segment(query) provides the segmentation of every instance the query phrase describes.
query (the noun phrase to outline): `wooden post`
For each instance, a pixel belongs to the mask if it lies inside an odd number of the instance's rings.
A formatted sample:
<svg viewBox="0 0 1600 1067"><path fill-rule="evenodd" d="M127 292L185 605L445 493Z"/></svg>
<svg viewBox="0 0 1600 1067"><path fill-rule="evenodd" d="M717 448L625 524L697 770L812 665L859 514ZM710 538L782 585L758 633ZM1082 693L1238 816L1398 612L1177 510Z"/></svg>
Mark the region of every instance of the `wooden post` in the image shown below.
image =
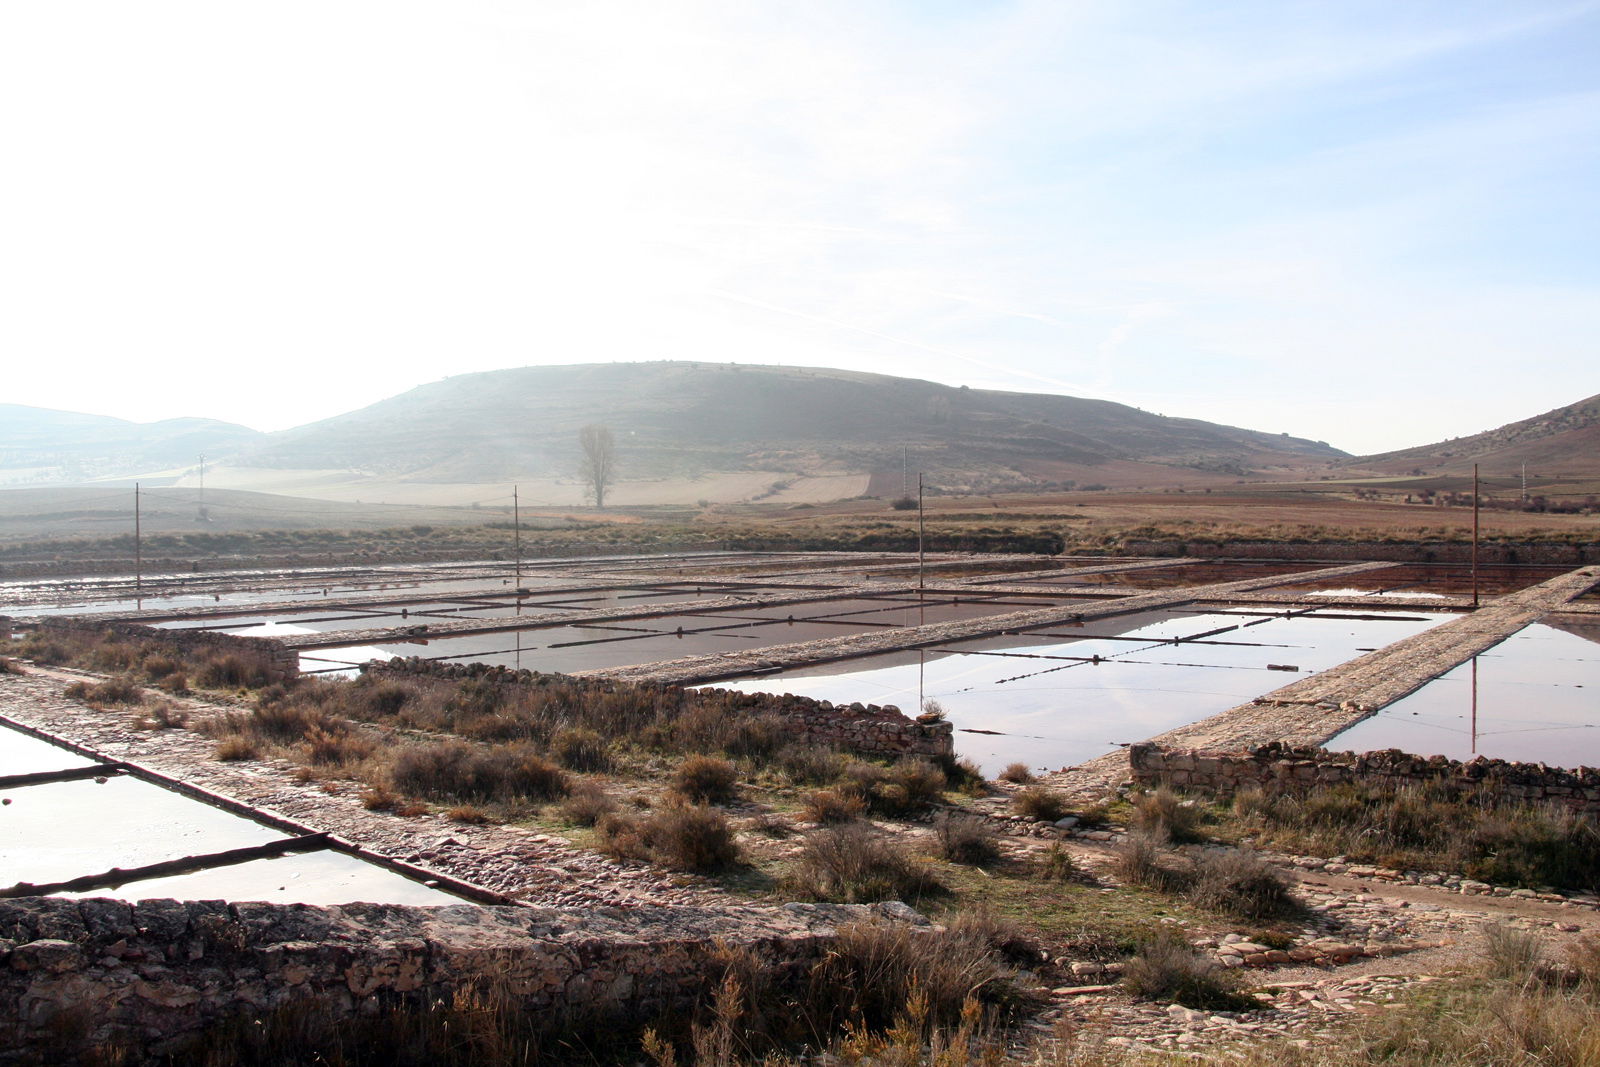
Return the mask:
<svg viewBox="0 0 1600 1067"><path fill-rule="evenodd" d="M924 587L924 504L923 474L919 471L918 486L918 583L919 599L921 598Z"/></svg>
<svg viewBox="0 0 1600 1067"><path fill-rule="evenodd" d="M136 481L134 498L135 508L135 556L136 604L142 609L142 536L140 502L140 484Z"/></svg>
<svg viewBox="0 0 1600 1067"><path fill-rule="evenodd" d="M1474 608L1479 607L1479 536L1480 528L1479 505L1479 465L1475 462L1473 470L1473 526L1471 566L1472 574L1472 603Z"/></svg>

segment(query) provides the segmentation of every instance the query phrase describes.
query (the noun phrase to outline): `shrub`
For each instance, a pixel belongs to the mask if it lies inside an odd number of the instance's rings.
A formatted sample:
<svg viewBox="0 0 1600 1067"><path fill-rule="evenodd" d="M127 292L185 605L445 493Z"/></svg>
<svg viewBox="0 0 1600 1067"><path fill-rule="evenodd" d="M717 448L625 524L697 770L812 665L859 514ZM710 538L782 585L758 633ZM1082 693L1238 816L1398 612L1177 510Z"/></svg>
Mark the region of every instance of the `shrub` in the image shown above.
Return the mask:
<svg viewBox="0 0 1600 1067"><path fill-rule="evenodd" d="M976 1006L988 1005L1003 1012L1015 1011L1029 1000L1018 975L999 958L981 928L957 922L942 930L922 930L903 924L866 923L842 926L829 952L811 971L801 1003L819 1033L850 1024L875 1030L904 1017L910 1004L920 1003L923 1026L953 1025ZM938 1062L969 1063L965 1057Z"/></svg>
<svg viewBox="0 0 1600 1067"><path fill-rule="evenodd" d="M446 816L450 821L466 825L483 825L493 821L489 815L479 807L472 805L456 805L447 810Z"/></svg>
<svg viewBox="0 0 1600 1067"><path fill-rule="evenodd" d="M364 790L360 795L360 801L365 809L377 811L394 811L399 805L402 799L383 783L376 783Z"/></svg>
<svg viewBox="0 0 1600 1067"><path fill-rule="evenodd" d="M1191 841L1197 838L1202 812L1167 786L1161 786L1154 790L1142 792L1132 799L1133 812L1129 822L1130 829L1174 841Z"/></svg>
<svg viewBox="0 0 1600 1067"><path fill-rule="evenodd" d="M645 815L611 811L601 816L596 823L599 850L618 857L644 860L687 871L708 873L725 869L738 861L738 850L732 829L723 813L707 805L672 804Z"/></svg>
<svg viewBox="0 0 1600 1067"><path fill-rule="evenodd" d="M802 813L805 818L820 825L830 825L848 822L860 817L866 811L866 804L859 796L830 789L815 790L808 795L802 807Z"/></svg>
<svg viewBox="0 0 1600 1067"><path fill-rule="evenodd" d="M483 750L462 742L442 742L403 749L395 758L389 775L395 787L405 792L429 798L479 802L526 799L547 800L566 795L570 787L565 773L524 745L509 745Z"/></svg>
<svg viewBox="0 0 1600 1067"><path fill-rule="evenodd" d="M1536 975L1544 961L1545 954L1540 939L1528 932L1500 923L1490 923L1483 926L1485 967L1490 975L1497 978L1522 981Z"/></svg>
<svg viewBox="0 0 1600 1067"><path fill-rule="evenodd" d="M807 784L826 784L839 779L845 766L844 757L836 750L815 745L794 744L783 747L775 754L774 761L791 783L798 785Z"/></svg>
<svg viewBox="0 0 1600 1067"><path fill-rule="evenodd" d="M1035 869L1036 877L1048 881L1068 881L1080 874L1076 862L1068 851L1058 841L1052 843L1039 860Z"/></svg>
<svg viewBox="0 0 1600 1067"><path fill-rule="evenodd" d="M210 654L202 660L194 675L201 686L212 688L246 688L253 689L265 687L277 680L278 676L268 665L263 657L236 652Z"/></svg>
<svg viewBox="0 0 1600 1067"><path fill-rule="evenodd" d="M866 903L885 900L915 900L939 887L928 872L888 840L884 839L862 822L817 830L807 836L784 883L794 895L810 899L847 903Z"/></svg>
<svg viewBox="0 0 1600 1067"><path fill-rule="evenodd" d="M136 728L153 730L172 729L181 729L187 727L189 720L188 713L177 705L165 699L159 699L148 704L134 722Z"/></svg>
<svg viewBox="0 0 1600 1067"><path fill-rule="evenodd" d="M646 839L654 858L663 865L693 872L711 872L723 870L737 862L738 850L733 831L726 817L722 812L705 805L673 804L657 810L648 820Z"/></svg>
<svg viewBox="0 0 1600 1067"><path fill-rule="evenodd" d="M1190 897L1195 904L1249 919L1265 919L1285 914L1294 905L1288 883L1276 869L1252 852L1240 849L1201 852L1194 857L1193 883L1190 889Z"/></svg>
<svg viewBox="0 0 1600 1067"><path fill-rule="evenodd" d="M222 738L217 745L214 755L218 761L233 761L254 760L260 755L256 742L246 736L234 735Z"/></svg>
<svg viewBox="0 0 1600 1067"><path fill-rule="evenodd" d="M1161 840L1146 833L1130 832L1116 850L1113 857L1113 871L1126 883L1152 888L1165 892L1174 892L1186 888L1189 880L1186 872L1171 863L1172 855Z"/></svg>
<svg viewBox="0 0 1600 1067"><path fill-rule="evenodd" d="M986 866L999 860L1000 852L997 836L984 820L970 816L942 813L934 819L933 827L939 856L948 861L972 866Z"/></svg>
<svg viewBox="0 0 1600 1067"><path fill-rule="evenodd" d="M373 754L377 748L376 742L364 736L357 734L342 726L331 729L314 724L307 733L300 747L304 759L313 765L322 766L346 766L362 762Z"/></svg>
<svg viewBox="0 0 1600 1067"><path fill-rule="evenodd" d="M569 727L556 733L550 742L549 751L556 761L570 770L585 772L603 772L609 770L613 763L608 743L600 734L591 729L583 727Z"/></svg>
<svg viewBox="0 0 1600 1067"><path fill-rule="evenodd" d="M1029 786L1016 793L1012 799L1012 806L1019 814L1045 822L1054 822L1065 816L1069 810L1065 799L1061 794L1041 786Z"/></svg>
<svg viewBox="0 0 1600 1067"><path fill-rule="evenodd" d="M997 777L1002 781L1017 784L1030 784L1035 781L1035 777L1026 763L1019 762L1012 762Z"/></svg>
<svg viewBox="0 0 1600 1067"><path fill-rule="evenodd" d="M78 682L69 685L64 691L66 696L95 705L117 704L124 705L136 705L144 702L145 692L128 676L119 676L98 683Z"/></svg>
<svg viewBox="0 0 1600 1067"><path fill-rule="evenodd" d="M581 782L574 784L569 795L559 809L561 816L574 824L582 826L594 826L603 816L616 809L616 804L601 787L592 782Z"/></svg>
<svg viewBox="0 0 1600 1067"><path fill-rule="evenodd" d="M1226 973L1210 961L1199 957L1184 943L1163 939L1147 945L1125 964L1122 985L1132 995L1139 998L1170 1001L1193 1009L1214 1010L1246 1010L1257 1006L1254 1000L1238 993Z"/></svg>
<svg viewBox="0 0 1600 1067"><path fill-rule="evenodd" d="M672 779L672 790L696 802L705 803L726 801L733 797L737 783L737 771L733 764L727 760L705 755L687 757L679 766Z"/></svg>

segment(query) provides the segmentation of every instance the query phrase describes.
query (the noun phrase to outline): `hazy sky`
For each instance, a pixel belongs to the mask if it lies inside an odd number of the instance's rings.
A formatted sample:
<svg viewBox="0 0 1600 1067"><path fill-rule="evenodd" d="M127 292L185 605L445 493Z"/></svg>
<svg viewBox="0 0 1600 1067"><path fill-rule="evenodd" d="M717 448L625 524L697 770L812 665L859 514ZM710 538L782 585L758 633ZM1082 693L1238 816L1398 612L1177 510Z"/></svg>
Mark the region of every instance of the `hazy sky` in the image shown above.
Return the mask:
<svg viewBox="0 0 1600 1067"><path fill-rule="evenodd" d="M141 419L203 414L271 430L330 416L448 374L529 364L674 358L844 366L977 386L1073 393L1374 451L1478 431L1600 392L1600 3L1229 0L644 2L52 1L0 4L0 400Z"/></svg>

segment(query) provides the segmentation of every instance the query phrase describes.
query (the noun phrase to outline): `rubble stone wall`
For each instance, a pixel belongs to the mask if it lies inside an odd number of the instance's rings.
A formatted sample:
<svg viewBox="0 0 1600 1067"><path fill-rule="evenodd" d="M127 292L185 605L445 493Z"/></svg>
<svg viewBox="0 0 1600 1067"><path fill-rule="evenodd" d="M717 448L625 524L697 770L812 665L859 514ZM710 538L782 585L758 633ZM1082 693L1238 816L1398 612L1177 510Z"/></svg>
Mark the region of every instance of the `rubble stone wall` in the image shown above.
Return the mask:
<svg viewBox="0 0 1600 1067"><path fill-rule="evenodd" d="M1191 791L1230 794L1252 786L1271 791L1304 790L1349 783L1390 787L1426 783L1442 783L1468 788L1485 788L1507 798L1532 803L1554 802L1591 815L1600 815L1600 769L1585 767L1567 769L1481 758L1468 762L1449 760L1441 756L1421 757L1393 750L1357 754L1333 752L1318 748L1295 748L1274 742L1241 752L1172 748L1146 742L1129 746L1128 755L1133 781L1143 785L1168 784Z"/></svg>
<svg viewBox="0 0 1600 1067"><path fill-rule="evenodd" d="M105 1042L131 1042L143 1057L181 1050L184 1036L242 1014L253 1017L299 1001L339 1020L396 1000L426 1003L485 983L526 1010L638 1021L688 1006L704 994L718 956L730 947L750 950L778 972L796 973L825 952L843 925L877 920L929 925L903 903L858 906L813 904L734 908L605 908L570 910L465 905L429 908L354 903L339 907L247 903L26 898L0 901L0 1063L33 1061L44 1046L68 1056Z"/></svg>
<svg viewBox="0 0 1600 1067"><path fill-rule="evenodd" d="M889 756L914 755L941 757L953 755L953 727L948 721L922 722L907 716L893 705L839 704L788 694L752 694L722 689L687 690L681 687L537 673L481 664L452 664L416 659L396 659L365 664L364 671L461 680L470 678L496 681L506 685L539 685L541 679L559 679L563 684L590 687L607 692L630 686L694 700L696 693L742 712L773 715L794 730L796 741L828 745L859 753Z"/></svg>

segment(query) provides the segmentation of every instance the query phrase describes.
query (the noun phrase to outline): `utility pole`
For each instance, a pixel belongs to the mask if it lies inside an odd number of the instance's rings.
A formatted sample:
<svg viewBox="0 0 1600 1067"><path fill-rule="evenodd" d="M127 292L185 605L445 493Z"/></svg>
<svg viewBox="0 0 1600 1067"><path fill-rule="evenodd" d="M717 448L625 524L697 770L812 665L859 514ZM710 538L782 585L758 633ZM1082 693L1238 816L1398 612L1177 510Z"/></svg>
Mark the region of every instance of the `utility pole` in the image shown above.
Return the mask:
<svg viewBox="0 0 1600 1067"><path fill-rule="evenodd" d="M908 446L902 445L902 483L901 500L909 495L908 464Z"/></svg>
<svg viewBox="0 0 1600 1067"><path fill-rule="evenodd" d="M208 521L208 517L205 504L204 476L205 472L205 457L202 452L199 457L199 487L198 518L202 521Z"/></svg>
<svg viewBox="0 0 1600 1067"><path fill-rule="evenodd" d="M517 614L520 614L522 585L521 580L520 516L518 486L514 485L513 490L514 535L515 579L515 589Z"/></svg>
<svg viewBox="0 0 1600 1067"><path fill-rule="evenodd" d="M136 482L134 495L135 513L135 559L136 603L142 610L142 531L140 501L140 483Z"/></svg>
<svg viewBox="0 0 1600 1067"><path fill-rule="evenodd" d="M1474 608L1479 607L1479 538L1480 526L1479 503L1479 464L1475 463L1473 469L1473 526L1471 566L1472 574L1472 603Z"/></svg>
<svg viewBox="0 0 1600 1067"><path fill-rule="evenodd" d="M918 581L919 601L923 595L924 583L924 500L923 475L919 471L918 482Z"/></svg>
<svg viewBox="0 0 1600 1067"><path fill-rule="evenodd" d="M1521 503L1526 504L1528 500L1526 462L1525 462L1521 464Z"/></svg>

